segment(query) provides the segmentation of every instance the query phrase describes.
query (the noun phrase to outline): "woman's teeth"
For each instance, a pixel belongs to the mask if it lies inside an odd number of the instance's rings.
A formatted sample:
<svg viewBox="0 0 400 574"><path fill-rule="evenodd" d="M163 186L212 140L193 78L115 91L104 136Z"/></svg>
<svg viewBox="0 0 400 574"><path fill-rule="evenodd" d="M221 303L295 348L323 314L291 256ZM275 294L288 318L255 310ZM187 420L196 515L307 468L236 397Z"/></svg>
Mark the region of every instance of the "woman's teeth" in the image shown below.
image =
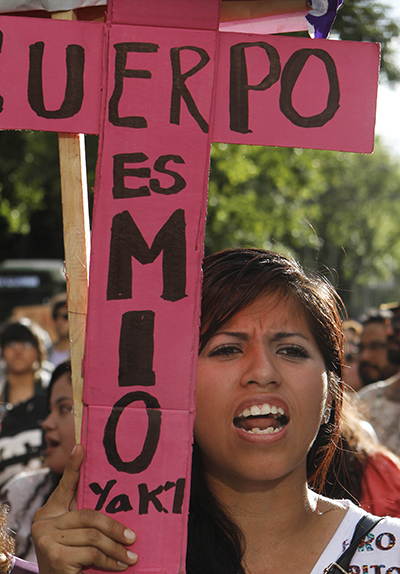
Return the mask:
<svg viewBox="0 0 400 574"><path fill-rule="evenodd" d="M254 428L250 430L242 429L245 432L251 434L271 434L279 432L279 431L284 427L280 426L276 428L270 427L268 427L265 429Z"/></svg>
<svg viewBox="0 0 400 574"><path fill-rule="evenodd" d="M267 403L260 405L254 405L249 408L245 408L238 416L238 418L243 417L255 416L266 415L270 415L268 414L283 416L285 411L280 407L273 405L272 406Z"/></svg>
<svg viewBox="0 0 400 574"><path fill-rule="evenodd" d="M271 405L268 403L262 403L264 404L253 405L244 409L234 420L234 425L242 429L246 433L255 435L264 434L276 434L288 423L288 419L285 414L284 409L275 405Z"/></svg>

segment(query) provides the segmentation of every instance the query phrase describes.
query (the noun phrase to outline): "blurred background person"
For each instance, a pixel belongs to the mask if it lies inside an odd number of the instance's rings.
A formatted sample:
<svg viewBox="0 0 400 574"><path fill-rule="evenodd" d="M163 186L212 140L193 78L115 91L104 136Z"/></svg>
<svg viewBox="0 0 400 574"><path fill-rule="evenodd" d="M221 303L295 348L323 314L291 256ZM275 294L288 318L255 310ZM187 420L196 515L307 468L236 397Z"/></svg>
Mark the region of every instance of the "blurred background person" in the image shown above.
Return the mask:
<svg viewBox="0 0 400 574"><path fill-rule="evenodd" d="M31 562L36 562L36 556L31 536L31 527L34 513L43 506L57 485L65 468L68 457L75 445L72 385L71 384L71 369L70 362L68 361L59 365L54 371L48 389L48 415L42 423L42 427L44 432L45 448L43 467L37 470L19 473L4 486L0 493L1 501L7 503L10 508L8 519L8 525L15 534L15 555Z"/></svg>
<svg viewBox="0 0 400 574"><path fill-rule="evenodd" d="M343 404L341 434L341 448L337 449L331 463L322 494L331 498L344 499L349 498L360 505L363 509L376 515L400 517L400 459L385 447L380 444L371 426L362 419L362 415L350 397L345 395Z"/></svg>
<svg viewBox="0 0 400 574"><path fill-rule="evenodd" d="M46 390L51 375L40 367L46 355L44 344L41 335L41 330L28 319L23 319L7 325L0 336L1 351L5 367L5 376L0 386L0 486L17 473L27 468L38 468L41 464L41 457L43 445L41 424L47 414Z"/></svg>
<svg viewBox="0 0 400 574"><path fill-rule="evenodd" d="M398 456L400 456L400 373L398 373L386 380L377 382L369 385L359 392L359 400L358 405L374 429L380 442ZM388 328L388 354L390 361L400 367L400 304L396 303L383 306L382 307L388 308L392 311L393 315Z"/></svg>
<svg viewBox="0 0 400 574"><path fill-rule="evenodd" d="M70 352L69 329L68 318L67 297L66 293L58 295L53 299L52 316L57 337L50 350L49 355L49 360L55 367L62 362L67 361L70 357Z"/></svg>
<svg viewBox="0 0 400 574"><path fill-rule="evenodd" d="M345 384L356 392L362 387L362 382L360 377L358 368L359 364L359 359L358 354L360 341L363 328L360 322L350 319L344 321L342 325L345 337L344 352L344 362L343 375Z"/></svg>
<svg viewBox="0 0 400 574"><path fill-rule="evenodd" d="M359 361L359 373L363 386L379 381L385 380L394 375L399 371L399 365L390 361L388 353L388 328L393 314L390 310L371 309L360 319L363 327L360 338L358 359Z"/></svg>
<svg viewBox="0 0 400 574"><path fill-rule="evenodd" d="M388 330L388 355L390 360L394 363L400 366L400 303L398 302L380 306L385 309L389 309L392 313L392 317L390 322L390 326Z"/></svg>

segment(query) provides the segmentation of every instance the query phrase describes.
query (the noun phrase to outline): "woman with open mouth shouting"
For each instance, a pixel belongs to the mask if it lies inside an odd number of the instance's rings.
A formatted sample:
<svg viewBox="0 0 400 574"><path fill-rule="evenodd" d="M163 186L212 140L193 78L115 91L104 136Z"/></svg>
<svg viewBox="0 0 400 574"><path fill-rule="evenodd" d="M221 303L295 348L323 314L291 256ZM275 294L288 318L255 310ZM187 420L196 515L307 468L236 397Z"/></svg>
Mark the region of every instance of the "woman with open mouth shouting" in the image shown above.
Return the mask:
<svg viewBox="0 0 400 574"><path fill-rule="evenodd" d="M341 302L329 282L317 275L306 275L296 262L272 252L254 249L234 249L205 258L202 305L202 318L196 396L192 482L186 567L188 574L313 574L348 572L358 574L372 572L383 574L400 572L400 556L396 542L400 537L400 521L386 517L379 522L349 501L334 501L319 495L340 435L340 414L342 399L343 336L340 315ZM64 485L36 516L33 531L41 574L75 574L85 566L121 571L141 559L127 547L133 542L135 535L107 516L97 514L90 525L101 533L95 542L83 538L81 526L88 526L88 511L78 511L66 518L59 508L67 510L83 455L80 446L72 455L63 479ZM72 546L76 562L72 568L69 559ZM68 547L63 542L63 533L68 529Z"/></svg>
<svg viewBox="0 0 400 574"><path fill-rule="evenodd" d="M48 414L42 423L45 446L43 468L20 473L7 482L0 492L0 500L6 503L10 508L7 520L8 527L15 533L15 552L16 556L32 562L36 561L35 551L31 535L31 527L34 514L47 500L58 484L63 473L70 454L75 445L72 386L71 381L71 365L69 360L58 365L53 372L48 388Z"/></svg>

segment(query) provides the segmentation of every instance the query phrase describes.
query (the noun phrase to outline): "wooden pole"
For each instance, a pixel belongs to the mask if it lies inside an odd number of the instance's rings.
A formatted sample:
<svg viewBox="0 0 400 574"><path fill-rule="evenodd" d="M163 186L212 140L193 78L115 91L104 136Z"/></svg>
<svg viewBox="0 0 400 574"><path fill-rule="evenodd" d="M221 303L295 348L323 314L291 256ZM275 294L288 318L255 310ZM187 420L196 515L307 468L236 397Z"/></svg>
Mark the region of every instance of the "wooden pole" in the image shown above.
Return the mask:
<svg viewBox="0 0 400 574"><path fill-rule="evenodd" d="M221 3L221 22L258 18L275 15L286 14L293 12L308 12L312 9L306 0L228 0Z"/></svg>
<svg viewBox="0 0 400 574"><path fill-rule="evenodd" d="M84 353L88 289L90 240L88 198L84 134L59 133L59 148L61 183L61 190L63 210L63 227L67 281L69 333L71 356L72 383L74 402L75 432L76 442L80 444L83 406L82 400L83 380L82 365ZM73 20L77 19L73 10L53 13L51 18Z"/></svg>

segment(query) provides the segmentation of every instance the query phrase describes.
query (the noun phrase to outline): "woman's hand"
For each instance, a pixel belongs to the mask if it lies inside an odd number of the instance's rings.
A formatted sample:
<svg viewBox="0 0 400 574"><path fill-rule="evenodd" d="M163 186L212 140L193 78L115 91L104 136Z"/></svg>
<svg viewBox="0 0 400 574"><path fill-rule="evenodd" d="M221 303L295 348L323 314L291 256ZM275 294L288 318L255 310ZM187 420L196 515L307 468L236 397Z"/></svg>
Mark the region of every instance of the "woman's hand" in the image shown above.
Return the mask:
<svg viewBox="0 0 400 574"><path fill-rule="evenodd" d="M137 561L137 555L125 548L135 541L137 535L117 521L96 511L88 509L76 510L70 510L76 503L76 494L79 477L79 470L84 457L83 447L77 444L69 459L64 474L58 486L44 506L35 513L32 528L32 534L38 560L40 574L77 574L85 567L91 566L102 569L122 572L130 565L134 565Z"/></svg>

